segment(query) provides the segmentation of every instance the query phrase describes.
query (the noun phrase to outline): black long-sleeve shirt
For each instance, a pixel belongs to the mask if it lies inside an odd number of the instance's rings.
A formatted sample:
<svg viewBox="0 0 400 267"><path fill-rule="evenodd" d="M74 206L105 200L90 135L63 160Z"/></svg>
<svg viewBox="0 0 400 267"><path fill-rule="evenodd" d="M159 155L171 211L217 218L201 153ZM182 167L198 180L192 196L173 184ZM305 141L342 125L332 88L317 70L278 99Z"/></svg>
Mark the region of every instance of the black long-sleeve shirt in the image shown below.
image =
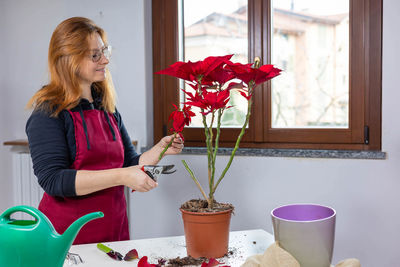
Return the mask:
<svg viewBox="0 0 400 267"><path fill-rule="evenodd" d="M37 177L39 183L46 193L53 196L68 197L76 196L75 186L76 170L70 168L75 159L76 151L76 144L73 120L69 112L65 110L59 113L58 117L54 118L44 111L38 110L34 110L26 124L26 133L28 137L30 152L33 164L34 173ZM116 119L123 143L124 147L124 167L138 165L140 155L136 153L126 129L124 125L120 113L117 111L113 114ZM82 99L79 105L84 110L90 106L99 109L98 101L91 104L86 99Z"/></svg>

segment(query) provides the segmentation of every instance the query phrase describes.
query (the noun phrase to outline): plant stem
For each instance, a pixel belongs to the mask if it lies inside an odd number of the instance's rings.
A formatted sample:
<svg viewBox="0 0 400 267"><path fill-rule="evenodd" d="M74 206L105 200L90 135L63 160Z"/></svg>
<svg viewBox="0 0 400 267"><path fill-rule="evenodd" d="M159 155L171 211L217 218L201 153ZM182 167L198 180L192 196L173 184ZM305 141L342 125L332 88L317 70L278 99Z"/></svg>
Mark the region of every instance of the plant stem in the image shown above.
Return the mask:
<svg viewBox="0 0 400 267"><path fill-rule="evenodd" d="M208 181L210 184L211 176L211 158L212 152L210 142L210 137L208 127L206 121L206 116L202 114L204 130L206 141L207 150L208 174ZM204 112L204 109L201 109L202 112Z"/></svg>
<svg viewBox="0 0 400 267"><path fill-rule="evenodd" d="M208 199L205 193L205 192L195 176L194 175L193 171L191 170L185 160L182 160L182 162L184 165L186 169L189 173L191 177L196 184L203 196L208 203L209 201L209 197Z"/></svg>
<svg viewBox="0 0 400 267"><path fill-rule="evenodd" d="M209 166L208 170L209 180L208 182L209 186L209 193L211 192L213 187L212 170L214 166L213 153L214 155L213 138L213 124L215 116L215 112L212 112L212 116L210 125L208 129L209 137L209 142L208 144L210 148L209 150L210 152L209 162L208 166ZM211 195L208 196L211 198Z"/></svg>
<svg viewBox="0 0 400 267"><path fill-rule="evenodd" d="M212 146L210 143L210 139L208 131L208 125L207 127L206 117L204 114L204 110L205 109L201 108L202 119L203 123L206 141L207 150L208 168L208 180L210 183L211 177L211 160L212 150ZM201 81L202 77L201 76L198 80L198 84L197 91L200 96L202 96L202 92ZM208 198L205 195L204 190L201 189L203 195L207 201L209 203L210 203ZM212 188L210 186L210 192Z"/></svg>
<svg viewBox="0 0 400 267"><path fill-rule="evenodd" d="M212 150L211 161L211 178L209 182L209 187L210 187L209 191L209 195L211 207L212 208L214 200L214 191L213 193L214 183L215 169L216 157L218 149L219 143L220 131L222 112L223 114L224 109L218 109L217 124L217 134L215 138L213 152ZM211 131L210 136L211 134L211 143L212 145L213 138L213 134L212 129L215 116L215 112L212 113ZM221 92L222 88L223 87L220 83L217 89L218 92Z"/></svg>
<svg viewBox="0 0 400 267"><path fill-rule="evenodd" d="M211 161L212 149L212 141L210 140L209 127L207 126L206 117L204 114L204 110L205 109L201 108L202 119L206 141L207 151L208 173L209 190L210 190L211 192L212 188L210 185L211 177L211 165L212 159ZM200 96L202 96L201 86L201 82L199 81L197 90ZM212 124L210 127L212 131Z"/></svg>
<svg viewBox="0 0 400 267"><path fill-rule="evenodd" d="M219 146L220 131L222 114L223 114L223 109L219 109L218 111L217 124L217 132L215 140L215 144L214 151L212 158L212 174L211 183L212 187L211 189L214 187L215 168L216 159L217 153ZM210 197L212 196L213 190L211 190L210 191Z"/></svg>
<svg viewBox="0 0 400 267"><path fill-rule="evenodd" d="M172 139L171 140L163 150L160 154L158 159L161 160L163 156L167 150L171 145L177 134L178 133L174 132L174 135Z"/></svg>
<svg viewBox="0 0 400 267"><path fill-rule="evenodd" d="M252 96L248 101L248 106L245 123L243 125L240 133L236 141L235 147L234 148L232 152L229 160L226 166L217 182L213 188L212 193L213 194L224 177L226 173L230 167L236 152L239 147L240 142L245 132L245 130L248 124L251 112L252 100ZM252 93L252 87L250 87L249 90L249 95L253 94Z"/></svg>

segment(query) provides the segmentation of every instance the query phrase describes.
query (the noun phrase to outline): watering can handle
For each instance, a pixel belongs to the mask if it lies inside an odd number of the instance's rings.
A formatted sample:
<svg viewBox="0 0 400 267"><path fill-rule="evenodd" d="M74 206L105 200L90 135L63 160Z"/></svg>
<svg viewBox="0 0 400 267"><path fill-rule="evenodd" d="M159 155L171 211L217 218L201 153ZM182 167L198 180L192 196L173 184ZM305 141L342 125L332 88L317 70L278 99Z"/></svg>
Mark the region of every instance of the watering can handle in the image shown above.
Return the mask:
<svg viewBox="0 0 400 267"><path fill-rule="evenodd" d="M34 217L38 222L42 220L40 219L45 219L43 214L37 209L29 206L22 205L18 206L12 207L8 209L0 215L0 220L4 219L9 220L11 215L16 212L24 212Z"/></svg>

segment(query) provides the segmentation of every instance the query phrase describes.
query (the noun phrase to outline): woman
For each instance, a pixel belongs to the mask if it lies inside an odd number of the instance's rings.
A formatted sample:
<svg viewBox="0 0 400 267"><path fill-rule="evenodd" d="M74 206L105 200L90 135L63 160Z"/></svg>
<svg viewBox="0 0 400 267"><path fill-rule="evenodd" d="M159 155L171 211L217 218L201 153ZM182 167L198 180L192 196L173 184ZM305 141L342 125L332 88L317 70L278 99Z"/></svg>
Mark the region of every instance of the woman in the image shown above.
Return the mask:
<svg viewBox="0 0 400 267"><path fill-rule="evenodd" d="M141 170L142 165L150 165L157 164L159 155L173 137L168 135L147 152L138 155L135 151L120 115L115 107L114 91L110 74L107 69L110 57L110 48L107 44L105 31L86 18L74 17L64 21L57 26L50 41L48 58L50 82L36 93L27 104L35 109L26 124L26 132L28 137L34 172L45 192L38 208L48 217L58 232L63 233L72 222L85 214L96 211L102 211L105 217L92 221L83 227L73 244L128 240L129 236L124 186L140 192L146 192L156 187L157 183ZM183 141L179 138L175 138L171 147L167 150L166 154L179 154L183 147Z"/></svg>

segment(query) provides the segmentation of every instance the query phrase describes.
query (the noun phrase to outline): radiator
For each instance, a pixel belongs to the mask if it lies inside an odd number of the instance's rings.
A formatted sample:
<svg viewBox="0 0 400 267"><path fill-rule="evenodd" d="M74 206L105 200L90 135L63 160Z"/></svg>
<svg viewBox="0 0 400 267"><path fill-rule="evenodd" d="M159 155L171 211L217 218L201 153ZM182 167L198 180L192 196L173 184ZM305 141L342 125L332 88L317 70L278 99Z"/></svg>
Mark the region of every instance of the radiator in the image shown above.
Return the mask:
<svg viewBox="0 0 400 267"><path fill-rule="evenodd" d="M13 153L13 200L14 206L19 205L26 205L31 206L37 208L44 192L38 183L37 179L33 172L31 158L29 153ZM32 219L32 216L22 213L15 213L12 217L16 219Z"/></svg>

